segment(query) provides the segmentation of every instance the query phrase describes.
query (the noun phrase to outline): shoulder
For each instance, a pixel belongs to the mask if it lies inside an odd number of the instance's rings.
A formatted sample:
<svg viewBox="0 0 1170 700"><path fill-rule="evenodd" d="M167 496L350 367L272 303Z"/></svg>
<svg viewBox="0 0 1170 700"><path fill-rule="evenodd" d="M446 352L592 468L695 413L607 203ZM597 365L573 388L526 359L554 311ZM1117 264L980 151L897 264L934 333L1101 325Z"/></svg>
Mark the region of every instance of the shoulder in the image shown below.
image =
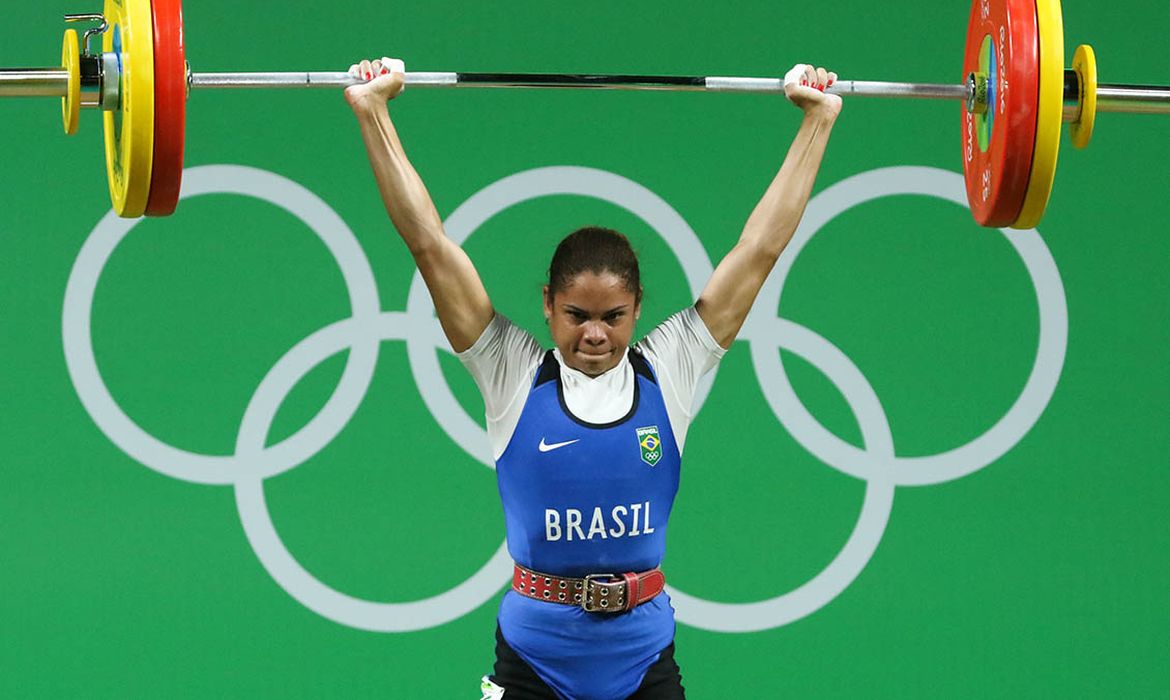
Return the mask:
<svg viewBox="0 0 1170 700"><path fill-rule="evenodd" d="M502 314L496 313L479 337L467 350L455 354L465 365L478 364L484 361L497 361L511 359L538 363L543 356L544 351L531 333L519 327Z"/></svg>
<svg viewBox="0 0 1170 700"><path fill-rule="evenodd" d="M713 337L694 306L690 306L667 318L635 345L636 349L644 355L656 371L660 372L667 366L687 358L703 357L719 360L726 352Z"/></svg>
<svg viewBox="0 0 1170 700"><path fill-rule="evenodd" d="M545 354L544 350L532 335L497 313L472 346L456 356L476 380L487 404L489 416L511 404L522 389L527 389Z"/></svg>

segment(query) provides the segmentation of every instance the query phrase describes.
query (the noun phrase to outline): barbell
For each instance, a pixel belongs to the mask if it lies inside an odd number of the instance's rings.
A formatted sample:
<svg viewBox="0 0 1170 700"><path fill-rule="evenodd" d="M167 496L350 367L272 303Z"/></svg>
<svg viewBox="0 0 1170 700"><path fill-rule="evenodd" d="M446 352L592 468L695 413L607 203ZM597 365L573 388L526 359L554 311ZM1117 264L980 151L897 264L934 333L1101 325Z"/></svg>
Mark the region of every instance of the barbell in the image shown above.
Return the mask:
<svg viewBox="0 0 1170 700"><path fill-rule="evenodd" d="M1063 25L1059 0L973 0L968 25L961 84L935 84L840 80L827 90L838 95L952 100L961 101L962 156L969 205L980 226L1034 228L1042 217L1050 197L1058 156L1062 123L1070 123L1072 145L1083 149L1091 139L1097 112L1170 113L1170 87L1098 83L1094 51L1085 44L1076 49L1071 69L1065 71ZM104 0L103 14L65 15L66 23L93 22L80 40L75 29L65 30L61 67L25 69L0 68L0 96L60 96L66 134L77 133L81 107L102 109L108 181L113 209L122 217L165 216L175 212L182 178L186 104L192 88L338 88L362 82L345 72L193 73L185 57L181 0ZM593 88L600 89L784 93L781 78L501 73L407 72L404 80L409 87ZM91 38L101 35L101 53L90 51Z"/></svg>

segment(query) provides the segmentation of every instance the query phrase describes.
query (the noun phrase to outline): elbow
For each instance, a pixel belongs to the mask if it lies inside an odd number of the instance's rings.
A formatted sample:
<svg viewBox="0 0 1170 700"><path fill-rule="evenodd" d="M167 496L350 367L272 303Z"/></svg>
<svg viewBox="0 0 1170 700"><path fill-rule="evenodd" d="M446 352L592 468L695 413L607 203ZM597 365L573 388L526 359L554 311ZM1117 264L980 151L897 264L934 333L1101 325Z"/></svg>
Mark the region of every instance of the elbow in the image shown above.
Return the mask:
<svg viewBox="0 0 1170 700"><path fill-rule="evenodd" d="M433 258L435 249L434 241L427 236L417 235L409 236L403 235L402 238L406 244L411 256L417 260L424 259Z"/></svg>
<svg viewBox="0 0 1170 700"><path fill-rule="evenodd" d="M421 237L404 238L411 256L420 269L429 269L434 261L440 256L441 242L427 236L419 236Z"/></svg>
<svg viewBox="0 0 1170 700"><path fill-rule="evenodd" d="M445 245L451 243L446 237L440 221L435 217L420 217L411 215L397 216L392 215L391 218L400 236L408 248L412 257L416 259L431 258L441 254Z"/></svg>
<svg viewBox="0 0 1170 700"><path fill-rule="evenodd" d="M743 241L739 244L742 248L744 254L751 262L750 269L763 269L770 271L777 261L791 237L790 233L779 240L764 238L751 238Z"/></svg>

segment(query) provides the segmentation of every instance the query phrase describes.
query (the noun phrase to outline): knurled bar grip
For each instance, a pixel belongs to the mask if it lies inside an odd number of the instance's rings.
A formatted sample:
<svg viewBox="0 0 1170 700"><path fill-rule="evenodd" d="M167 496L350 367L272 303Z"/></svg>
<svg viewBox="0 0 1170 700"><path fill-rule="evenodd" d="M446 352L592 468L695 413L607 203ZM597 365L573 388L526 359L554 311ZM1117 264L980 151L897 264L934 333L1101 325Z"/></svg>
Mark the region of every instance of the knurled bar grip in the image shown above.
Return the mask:
<svg viewBox="0 0 1170 700"><path fill-rule="evenodd" d="M442 87L469 88L556 88L767 93L784 93L783 80L773 78L610 75L574 74L414 72L406 72L406 86L419 88ZM355 78L346 72L235 72L231 73L193 73L190 77L190 88L232 89L333 88L362 84L365 80ZM958 84L914 83L839 80L825 92L845 96L948 100L965 101L970 97L970 86ZM1170 114L1170 87L1101 84L1098 89L1098 111ZM1067 96L1075 101L1075 92Z"/></svg>
<svg viewBox="0 0 1170 700"><path fill-rule="evenodd" d="M612 75L574 74L407 72L405 85L413 87L546 88L581 88L637 90L784 93L783 81L775 78ZM344 87L364 83L344 72L275 72L271 73L194 73L191 77L191 88L237 88ZM839 95L966 100L969 95L969 87L957 84L929 84L857 81L839 81L825 91Z"/></svg>

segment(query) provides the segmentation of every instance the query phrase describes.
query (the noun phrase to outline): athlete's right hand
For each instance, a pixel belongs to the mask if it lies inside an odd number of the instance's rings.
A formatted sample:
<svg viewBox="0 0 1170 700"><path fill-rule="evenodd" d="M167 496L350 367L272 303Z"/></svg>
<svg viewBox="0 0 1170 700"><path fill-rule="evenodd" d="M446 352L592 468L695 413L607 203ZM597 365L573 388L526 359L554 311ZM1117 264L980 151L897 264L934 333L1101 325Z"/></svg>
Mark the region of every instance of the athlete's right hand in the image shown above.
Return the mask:
<svg viewBox="0 0 1170 700"><path fill-rule="evenodd" d="M796 64L784 77L785 92L789 100L807 114L816 112L823 113L833 120L841 112L842 104L841 97L824 91L837 80L837 74L820 67L804 64Z"/></svg>
<svg viewBox="0 0 1170 700"><path fill-rule="evenodd" d="M384 104L401 93L405 86L405 74L404 65L401 60L384 57L378 60L364 60L350 67L349 72L352 77L365 82L345 88L345 96L350 106L356 110Z"/></svg>

